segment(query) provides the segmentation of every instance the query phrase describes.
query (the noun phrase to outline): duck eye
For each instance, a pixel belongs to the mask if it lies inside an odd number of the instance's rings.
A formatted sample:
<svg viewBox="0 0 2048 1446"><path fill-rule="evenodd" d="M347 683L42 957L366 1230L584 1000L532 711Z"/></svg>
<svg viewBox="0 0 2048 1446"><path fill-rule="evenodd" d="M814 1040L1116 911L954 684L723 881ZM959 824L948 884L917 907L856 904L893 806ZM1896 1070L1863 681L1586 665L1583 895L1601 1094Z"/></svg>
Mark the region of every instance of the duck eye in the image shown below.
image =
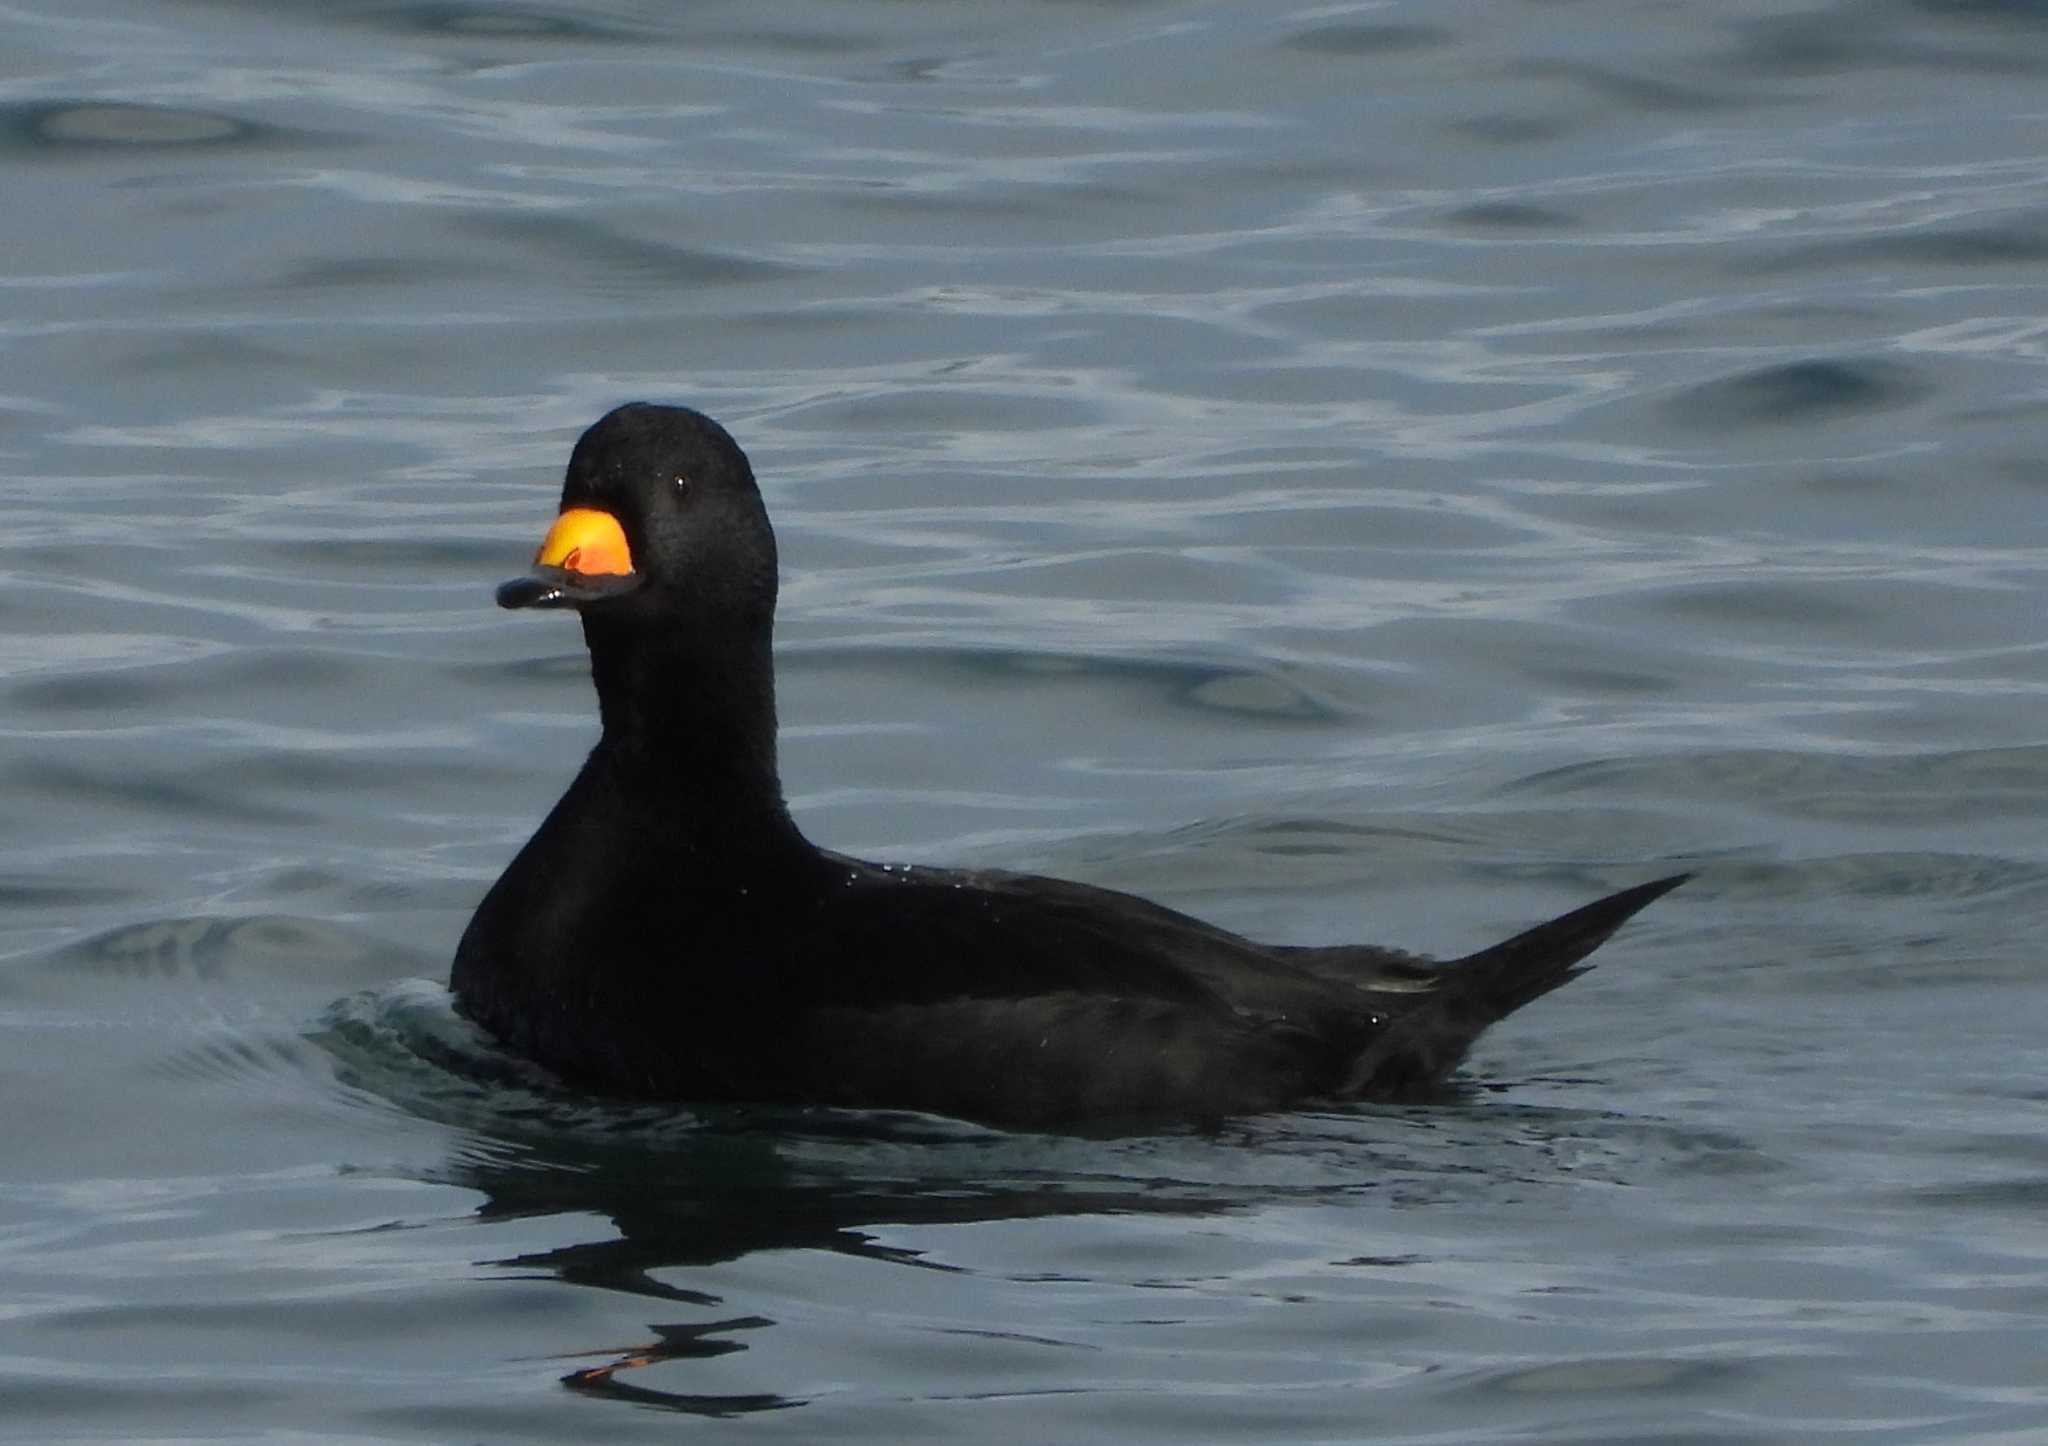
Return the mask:
<svg viewBox="0 0 2048 1446"><path fill-rule="evenodd" d="M672 483L678 496L687 496L691 490L691 480L686 476L679 474L672 477Z"/></svg>

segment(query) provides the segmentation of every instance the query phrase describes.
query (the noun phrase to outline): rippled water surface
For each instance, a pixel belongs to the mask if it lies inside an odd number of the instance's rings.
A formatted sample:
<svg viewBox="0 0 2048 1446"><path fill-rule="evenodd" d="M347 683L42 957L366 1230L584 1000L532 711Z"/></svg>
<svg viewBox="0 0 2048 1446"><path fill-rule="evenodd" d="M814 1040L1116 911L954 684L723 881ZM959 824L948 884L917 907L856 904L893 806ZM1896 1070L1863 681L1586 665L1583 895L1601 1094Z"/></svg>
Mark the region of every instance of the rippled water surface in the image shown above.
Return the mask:
<svg viewBox="0 0 2048 1446"><path fill-rule="evenodd" d="M2048 1431L2048 979L2043 506L2048 484L2048 9L2027 0L1730 4L714 3L394 4L93 0L0 10L1 689L7 806L0 816L0 1437L30 1441L2035 1441ZM1601 953L1599 970L1488 1036L1451 1102L1251 1119L1216 1134L1097 1140L1005 1135L923 1118L621 1108L562 1091L454 1017L441 981L468 911L571 774L595 727L576 629L491 608L490 586L530 557L577 429L636 396L709 409L752 451L782 538L784 777L812 836L856 852L1052 871L1147 893L1257 935L1464 951L1613 886L1699 870Z"/></svg>

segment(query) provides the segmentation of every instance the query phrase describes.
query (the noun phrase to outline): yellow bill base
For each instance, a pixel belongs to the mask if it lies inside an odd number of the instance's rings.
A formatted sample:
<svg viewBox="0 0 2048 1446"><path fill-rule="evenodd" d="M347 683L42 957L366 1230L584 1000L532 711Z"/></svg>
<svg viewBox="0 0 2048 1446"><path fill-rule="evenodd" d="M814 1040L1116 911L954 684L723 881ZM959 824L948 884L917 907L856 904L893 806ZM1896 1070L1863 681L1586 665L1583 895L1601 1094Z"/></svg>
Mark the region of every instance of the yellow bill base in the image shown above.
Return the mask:
<svg viewBox="0 0 2048 1446"><path fill-rule="evenodd" d="M559 567L585 576L630 575L634 570L631 552L620 523L610 513L590 508L572 508L562 511L546 535L535 558L537 565Z"/></svg>

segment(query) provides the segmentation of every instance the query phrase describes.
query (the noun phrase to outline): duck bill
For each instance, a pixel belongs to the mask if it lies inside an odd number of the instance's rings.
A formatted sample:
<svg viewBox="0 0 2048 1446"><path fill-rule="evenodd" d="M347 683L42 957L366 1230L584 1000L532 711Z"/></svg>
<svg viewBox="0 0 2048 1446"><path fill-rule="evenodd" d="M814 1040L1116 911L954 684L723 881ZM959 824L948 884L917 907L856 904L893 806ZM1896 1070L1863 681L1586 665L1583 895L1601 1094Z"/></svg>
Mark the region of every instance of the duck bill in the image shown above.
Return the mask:
<svg viewBox="0 0 2048 1446"><path fill-rule="evenodd" d="M510 609L576 607L622 595L638 587L644 578L633 567L631 551L620 523L609 513L593 508L569 508L560 514L543 541L530 574L504 582L495 594L499 606Z"/></svg>

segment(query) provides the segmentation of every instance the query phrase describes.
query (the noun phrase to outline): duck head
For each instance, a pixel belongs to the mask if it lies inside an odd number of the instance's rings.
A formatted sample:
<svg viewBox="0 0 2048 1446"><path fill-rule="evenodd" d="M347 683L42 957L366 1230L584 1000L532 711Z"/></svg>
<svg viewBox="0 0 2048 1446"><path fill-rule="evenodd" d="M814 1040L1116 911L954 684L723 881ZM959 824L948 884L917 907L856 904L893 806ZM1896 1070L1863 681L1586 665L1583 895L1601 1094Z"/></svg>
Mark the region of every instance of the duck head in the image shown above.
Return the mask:
<svg viewBox="0 0 2048 1446"><path fill-rule="evenodd" d="M576 608L603 630L754 631L772 622L778 567L773 534L746 455L718 423L690 408L633 403L616 408L586 430L574 448L565 477L559 514L536 554L531 572L500 585L496 600L505 608Z"/></svg>
<svg viewBox="0 0 2048 1446"><path fill-rule="evenodd" d="M589 428L576 444L566 472L559 513L527 574L501 585L496 600L506 608L573 608L580 614L600 707L606 756L630 757L642 782L662 774L667 795L716 803L735 831L786 830L776 770L772 630L778 586L775 538L746 455L719 423L689 408L632 403L614 409Z"/></svg>

